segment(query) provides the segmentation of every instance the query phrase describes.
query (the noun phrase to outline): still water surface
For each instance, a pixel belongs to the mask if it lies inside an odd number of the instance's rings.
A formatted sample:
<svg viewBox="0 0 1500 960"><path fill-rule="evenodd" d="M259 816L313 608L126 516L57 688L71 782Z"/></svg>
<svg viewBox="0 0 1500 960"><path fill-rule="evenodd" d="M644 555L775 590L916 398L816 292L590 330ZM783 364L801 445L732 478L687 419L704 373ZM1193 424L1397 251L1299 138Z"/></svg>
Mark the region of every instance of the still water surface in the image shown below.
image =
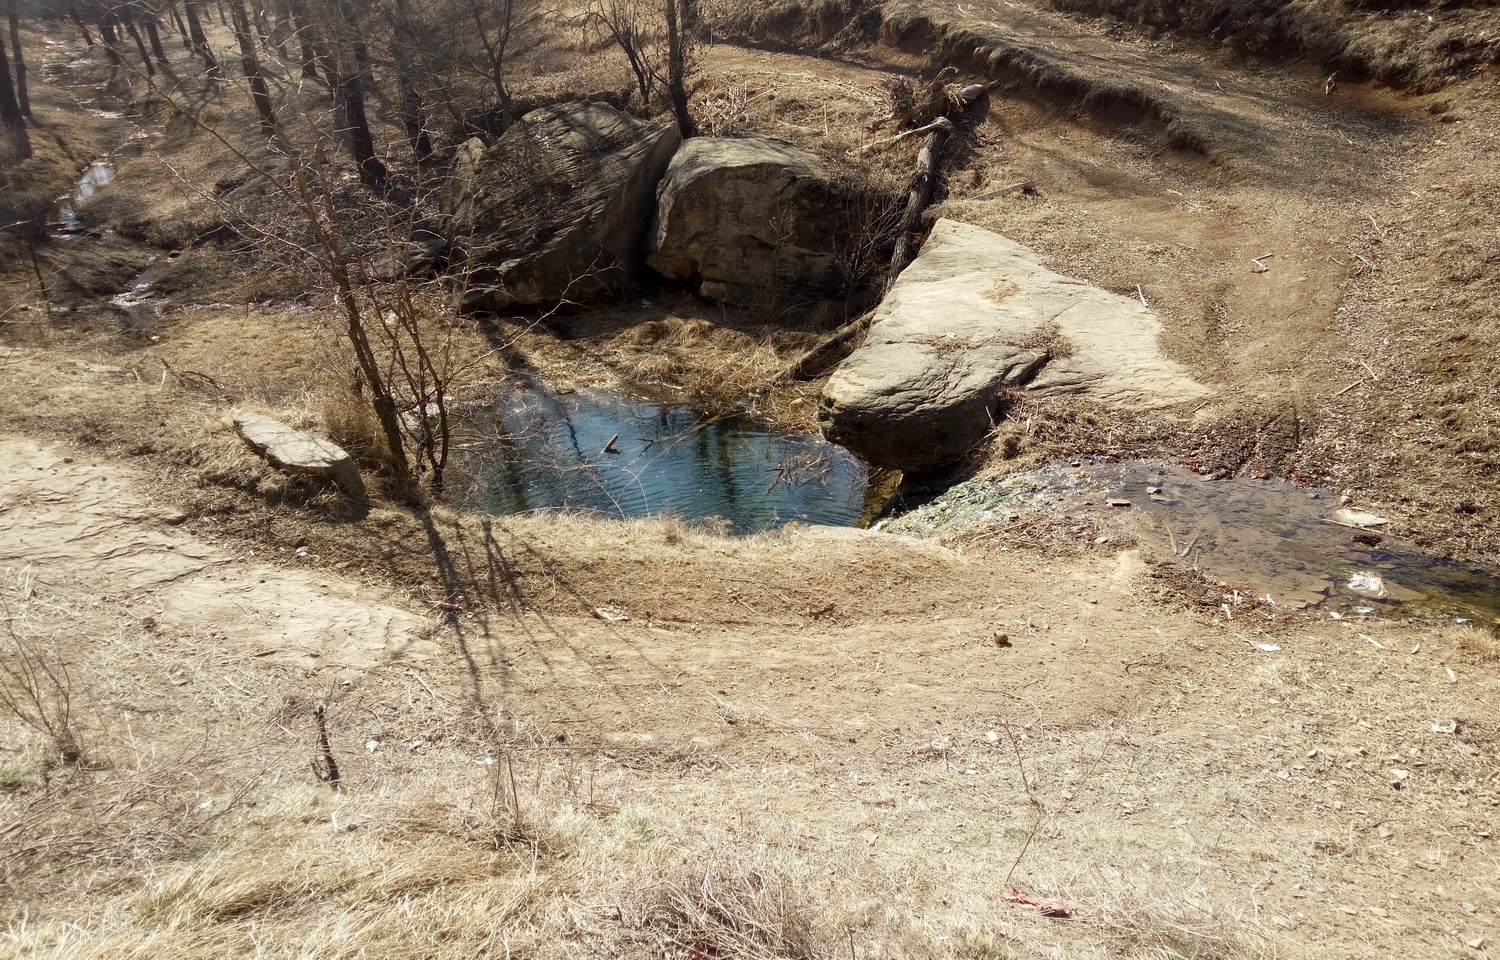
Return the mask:
<svg viewBox="0 0 1500 960"><path fill-rule="evenodd" d="M688 520L722 517L735 533L747 533L778 527L792 521L831 525L855 525L861 518L868 471L854 455L815 436L774 431L743 419L706 419L684 404L632 398L595 390L556 394L524 381L497 401L485 419L493 438L458 453L463 472L475 478L469 490L459 496L466 506L499 515L538 510L578 510L625 518L673 513Z"/></svg>

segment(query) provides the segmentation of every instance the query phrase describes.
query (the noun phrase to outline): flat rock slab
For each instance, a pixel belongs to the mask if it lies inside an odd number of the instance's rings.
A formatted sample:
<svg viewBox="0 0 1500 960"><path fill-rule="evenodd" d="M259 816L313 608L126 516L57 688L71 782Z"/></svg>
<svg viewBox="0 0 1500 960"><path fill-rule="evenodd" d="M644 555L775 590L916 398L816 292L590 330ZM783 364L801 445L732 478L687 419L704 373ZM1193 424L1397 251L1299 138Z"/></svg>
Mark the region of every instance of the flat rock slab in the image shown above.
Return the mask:
<svg viewBox="0 0 1500 960"><path fill-rule="evenodd" d="M472 309L502 310L513 307L606 300L626 292L642 268L646 236L655 208L657 186L681 140L675 124L640 120L602 103L578 102L545 107L526 114L487 149L471 140L458 157L459 196L453 200L449 230L453 245L469 262L473 290L466 304Z"/></svg>
<svg viewBox="0 0 1500 960"><path fill-rule="evenodd" d="M1143 303L1046 270L1032 249L983 228L945 219L937 221L917 259L905 270L879 307L866 341L830 376L821 401L820 420L825 436L878 466L912 470L959 457L981 442L994 426L1006 390L1021 390L1045 396L1079 395L1131 413L1199 400L1210 392L1179 364L1163 356L1157 343L1162 324Z"/></svg>
<svg viewBox="0 0 1500 960"><path fill-rule="evenodd" d="M736 138L693 138L679 148L658 188L656 216L651 228L647 265L671 279L697 283L701 296L734 304L747 304L789 295L821 297L836 295L844 281L840 260L857 232L852 220L856 207L845 200L826 165L812 153L765 136Z"/></svg>
<svg viewBox="0 0 1500 960"><path fill-rule="evenodd" d="M337 445L288 426L268 417L252 413L237 414L234 421L236 431L251 449L273 466L291 473L313 476L333 481L345 495L364 503L367 498L362 478L350 455Z"/></svg>

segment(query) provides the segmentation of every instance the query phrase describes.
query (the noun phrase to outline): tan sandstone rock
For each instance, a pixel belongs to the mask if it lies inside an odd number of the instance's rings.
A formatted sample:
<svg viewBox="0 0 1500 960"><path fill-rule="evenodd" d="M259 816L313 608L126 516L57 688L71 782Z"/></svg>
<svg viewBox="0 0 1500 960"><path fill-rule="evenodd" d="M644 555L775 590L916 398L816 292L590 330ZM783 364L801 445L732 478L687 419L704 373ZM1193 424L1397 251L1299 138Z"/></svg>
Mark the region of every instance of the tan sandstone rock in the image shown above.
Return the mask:
<svg viewBox="0 0 1500 960"><path fill-rule="evenodd" d="M290 427L271 418L252 413L236 414L234 422L237 433L252 450L273 466L291 473L320 477L332 481L349 497L364 503L367 498L362 478L350 455L337 445Z"/></svg>
<svg viewBox="0 0 1500 960"><path fill-rule="evenodd" d="M901 275L880 306L865 343L840 365L826 385L819 410L824 435L879 466L916 469L960 456L986 437L997 415L1002 391L1016 388L1043 395L1078 394L1128 412L1167 407L1203 398L1209 391L1158 349L1159 319L1137 299L1118 295L1045 269L1035 251L991 231L944 218L935 224L919 256Z"/></svg>
<svg viewBox="0 0 1500 960"><path fill-rule="evenodd" d="M814 154L764 136L737 138L697 138L687 141L674 157L659 188L656 217L650 232L648 265L671 279L695 283L703 296L735 305L767 301L786 296L825 297L836 295L846 282L842 261L855 229L850 222L852 210L825 164Z"/></svg>

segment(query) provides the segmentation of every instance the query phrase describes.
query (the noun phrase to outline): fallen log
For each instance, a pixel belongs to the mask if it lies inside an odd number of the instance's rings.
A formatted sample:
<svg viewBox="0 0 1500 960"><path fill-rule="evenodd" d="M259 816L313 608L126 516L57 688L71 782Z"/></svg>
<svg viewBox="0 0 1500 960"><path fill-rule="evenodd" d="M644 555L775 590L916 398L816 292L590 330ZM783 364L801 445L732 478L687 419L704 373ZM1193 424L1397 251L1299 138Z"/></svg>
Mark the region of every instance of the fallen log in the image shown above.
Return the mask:
<svg viewBox="0 0 1500 960"><path fill-rule="evenodd" d="M783 372L778 381L798 381L814 379L839 362L849 352L843 349L856 337L869 328L874 318L874 311L870 311L840 327L818 344L806 352Z"/></svg>
<svg viewBox="0 0 1500 960"><path fill-rule="evenodd" d="M898 231L895 248L884 287L888 291L902 271L916 256L916 246L913 235L920 224L923 211L931 204L935 189L940 155L947 138L955 130L952 121L945 117L931 125L934 129L926 135L918 155L917 169L913 178L906 205Z"/></svg>

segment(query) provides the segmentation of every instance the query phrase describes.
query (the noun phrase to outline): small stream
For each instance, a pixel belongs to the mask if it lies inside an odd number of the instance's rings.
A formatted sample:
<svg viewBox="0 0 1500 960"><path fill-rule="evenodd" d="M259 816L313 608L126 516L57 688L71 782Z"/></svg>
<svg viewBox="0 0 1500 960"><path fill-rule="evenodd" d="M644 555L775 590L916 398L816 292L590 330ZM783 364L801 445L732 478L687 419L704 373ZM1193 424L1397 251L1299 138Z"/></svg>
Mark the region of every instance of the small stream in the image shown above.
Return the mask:
<svg viewBox="0 0 1500 960"><path fill-rule="evenodd" d="M542 510L585 511L624 519L670 513L692 520L721 517L733 533L748 533L779 527L793 521L829 525L856 525L863 515L867 470L851 453L811 435L773 431L744 419L706 419L682 403L625 397L596 389L555 395L531 381L518 379L484 417L493 438L458 451L459 472L475 478L469 490L453 494L464 506L498 515Z"/></svg>
<svg viewBox="0 0 1500 960"><path fill-rule="evenodd" d="M91 230L82 223L77 212L78 206L114 182L119 165L142 155L146 135L138 133L111 153L94 161L85 169L72 193L59 200L50 226L50 235L54 241L68 243L88 242L142 250L149 249L144 245L122 237L109 230ZM135 337L146 335L154 327L164 305L163 301L154 294L152 286L157 276L155 268L147 267L128 282L127 287L108 301L124 317L122 332Z"/></svg>

